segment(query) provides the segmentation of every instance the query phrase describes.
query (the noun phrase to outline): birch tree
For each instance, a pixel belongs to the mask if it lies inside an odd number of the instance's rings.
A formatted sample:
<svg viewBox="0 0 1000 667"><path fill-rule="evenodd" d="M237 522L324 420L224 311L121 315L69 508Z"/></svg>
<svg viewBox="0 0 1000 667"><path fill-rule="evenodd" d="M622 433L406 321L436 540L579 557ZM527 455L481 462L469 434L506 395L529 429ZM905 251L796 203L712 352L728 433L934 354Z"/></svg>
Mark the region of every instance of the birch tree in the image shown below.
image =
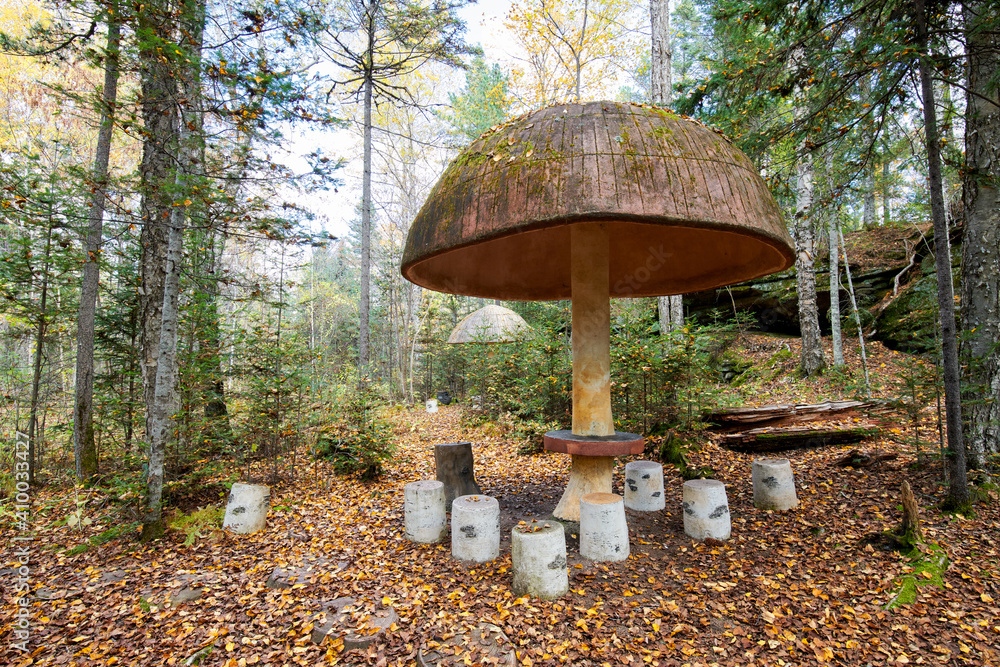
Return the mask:
<svg viewBox="0 0 1000 667"><path fill-rule="evenodd" d="M610 96L616 73L626 62L630 65L638 59L639 48L632 25L635 19L632 5L624 0L527 0L512 5L504 24L526 54L512 70L512 86L515 96L524 108L533 108L562 101L580 102L585 99L597 99Z"/></svg>

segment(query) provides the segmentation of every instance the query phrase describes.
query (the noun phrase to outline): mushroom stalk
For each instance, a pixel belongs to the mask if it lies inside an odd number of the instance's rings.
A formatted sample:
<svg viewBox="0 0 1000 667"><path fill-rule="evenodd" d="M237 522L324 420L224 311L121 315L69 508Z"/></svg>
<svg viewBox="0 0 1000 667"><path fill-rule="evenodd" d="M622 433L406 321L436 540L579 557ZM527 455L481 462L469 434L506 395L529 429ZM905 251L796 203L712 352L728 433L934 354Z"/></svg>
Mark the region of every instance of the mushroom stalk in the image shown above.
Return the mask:
<svg viewBox="0 0 1000 667"><path fill-rule="evenodd" d="M570 229L571 241L571 271L573 386L572 433L581 436L609 436L615 433L612 415L610 393L610 318L609 237L607 227L601 223L574 224Z"/></svg>
<svg viewBox="0 0 1000 667"><path fill-rule="evenodd" d="M575 224L570 228L571 244L571 287L572 309L573 386L572 434L579 436L612 436L615 432L610 401L610 322L609 237L607 227L600 223ZM612 489L614 458L610 456L589 456L572 454L570 476L565 491L553 514L558 519L580 521L580 500L584 495L595 492L610 493Z"/></svg>

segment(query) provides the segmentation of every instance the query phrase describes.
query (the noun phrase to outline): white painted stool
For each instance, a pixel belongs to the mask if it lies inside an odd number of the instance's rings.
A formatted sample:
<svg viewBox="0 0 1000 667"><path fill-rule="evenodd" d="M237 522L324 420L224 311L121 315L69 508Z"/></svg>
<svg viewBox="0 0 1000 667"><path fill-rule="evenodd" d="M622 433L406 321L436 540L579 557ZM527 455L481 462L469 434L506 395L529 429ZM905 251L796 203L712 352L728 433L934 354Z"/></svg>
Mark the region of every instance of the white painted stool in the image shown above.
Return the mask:
<svg viewBox="0 0 1000 667"><path fill-rule="evenodd" d="M499 503L495 498L484 495L464 495L455 499L451 508L452 556L459 560L471 560L477 562L487 562L499 556L500 533L500 522Z"/></svg>
<svg viewBox="0 0 1000 667"><path fill-rule="evenodd" d="M629 555L629 538L623 498L615 494L605 493L590 493L583 496L580 501L580 555L593 561L618 561L627 559Z"/></svg>
<svg viewBox="0 0 1000 667"><path fill-rule="evenodd" d="M683 499L684 529L686 534L694 539L701 540L712 538L720 540L729 540L731 533L731 517L728 506L728 501L724 484L717 480L698 479L685 482L683 486Z"/></svg>
<svg viewBox="0 0 1000 667"><path fill-rule="evenodd" d="M270 491L268 486L242 483L234 483L231 488L224 517L223 528L239 534L250 534L264 528L269 508Z"/></svg>
<svg viewBox="0 0 1000 667"><path fill-rule="evenodd" d="M752 466L752 475L754 504L758 509L785 511L793 508L798 505L793 474L789 459L773 459L763 458L754 460Z"/></svg>
<svg viewBox="0 0 1000 667"><path fill-rule="evenodd" d="M543 599L555 599L569 591L565 531L562 524L553 520L515 525L511 534L511 551L513 574L512 592L517 596L528 595Z"/></svg>
<svg viewBox="0 0 1000 667"><path fill-rule="evenodd" d="M665 508L663 473L663 468L661 464L651 461L629 461L625 467L625 480L624 503L627 508L639 511L658 511Z"/></svg>
<svg viewBox="0 0 1000 667"><path fill-rule="evenodd" d="M447 535L447 518L445 508L445 495L443 482L435 480L422 480L407 483L404 488L404 523L406 539L419 543L437 543Z"/></svg>

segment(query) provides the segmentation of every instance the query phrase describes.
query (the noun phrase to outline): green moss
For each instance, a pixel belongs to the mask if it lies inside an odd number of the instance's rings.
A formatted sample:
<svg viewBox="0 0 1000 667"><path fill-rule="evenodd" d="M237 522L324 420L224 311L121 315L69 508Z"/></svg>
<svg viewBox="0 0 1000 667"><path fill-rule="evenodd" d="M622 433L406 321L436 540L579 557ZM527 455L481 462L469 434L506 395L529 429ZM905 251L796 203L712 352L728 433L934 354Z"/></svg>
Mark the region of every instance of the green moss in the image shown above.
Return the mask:
<svg viewBox="0 0 1000 667"><path fill-rule="evenodd" d="M135 522L117 525L97 535L92 537L80 544L65 550L65 554L69 556L77 555L86 552L92 547L96 547L126 535L133 534L138 526Z"/></svg>
<svg viewBox="0 0 1000 667"><path fill-rule="evenodd" d="M171 518L168 523L168 528L182 532L185 536L184 546L191 546L197 539L213 529L221 528L224 512L222 506L208 506L199 509L188 515L181 513Z"/></svg>
<svg viewBox="0 0 1000 667"><path fill-rule="evenodd" d="M908 555L914 570L904 575L899 581L895 593L885 605L885 609L892 609L905 605L910 605L916 601L920 586L931 585L938 587L944 587L943 573L947 570L949 563L947 556L940 546L931 544L913 548Z"/></svg>

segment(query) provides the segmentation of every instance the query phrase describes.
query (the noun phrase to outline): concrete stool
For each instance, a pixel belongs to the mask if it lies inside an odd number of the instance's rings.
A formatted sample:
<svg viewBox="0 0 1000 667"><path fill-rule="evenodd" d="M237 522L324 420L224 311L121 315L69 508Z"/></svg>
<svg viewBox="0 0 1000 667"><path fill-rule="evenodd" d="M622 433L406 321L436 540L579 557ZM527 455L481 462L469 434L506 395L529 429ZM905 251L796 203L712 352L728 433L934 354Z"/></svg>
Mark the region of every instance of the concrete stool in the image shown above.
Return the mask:
<svg viewBox="0 0 1000 667"><path fill-rule="evenodd" d="M231 488L224 517L223 527L239 534L251 534L265 527L266 517L269 511L270 490L268 486L242 483L234 483Z"/></svg>
<svg viewBox="0 0 1000 667"><path fill-rule="evenodd" d="M663 468L661 464L651 461L639 461L627 462L625 469L625 482L624 503L627 508L639 511L657 511L665 508L663 473Z"/></svg>
<svg viewBox="0 0 1000 667"><path fill-rule="evenodd" d="M728 540L731 534L731 520L725 486L721 481L706 479L697 479L685 482L683 486L683 496L684 530L688 536L698 540L703 540L709 537L720 540Z"/></svg>
<svg viewBox="0 0 1000 667"><path fill-rule="evenodd" d="M629 555L629 539L623 498L615 494L603 493L590 493L583 496L580 501L580 555L593 561L618 561L627 559Z"/></svg>
<svg viewBox="0 0 1000 667"><path fill-rule="evenodd" d="M447 533L447 518L445 508L444 483L436 480L423 480L407 483L404 488L404 523L406 539L419 543L436 543L442 540Z"/></svg>
<svg viewBox="0 0 1000 667"><path fill-rule="evenodd" d="M561 523L551 520L541 522L527 523L523 522L511 530L511 550L513 574L512 592L518 596L527 594L540 599L555 599L569 591L565 535L565 530Z"/></svg>
<svg viewBox="0 0 1000 667"><path fill-rule="evenodd" d="M752 474L754 505L760 509L768 509L782 511L792 509L798 505L793 474L789 459L773 459L763 458L754 460L752 466Z"/></svg>
<svg viewBox="0 0 1000 667"><path fill-rule="evenodd" d="M499 503L495 498L483 495L464 495L455 499L452 505L452 556L459 560L471 560L477 562L487 562L499 556L500 532L500 522Z"/></svg>

